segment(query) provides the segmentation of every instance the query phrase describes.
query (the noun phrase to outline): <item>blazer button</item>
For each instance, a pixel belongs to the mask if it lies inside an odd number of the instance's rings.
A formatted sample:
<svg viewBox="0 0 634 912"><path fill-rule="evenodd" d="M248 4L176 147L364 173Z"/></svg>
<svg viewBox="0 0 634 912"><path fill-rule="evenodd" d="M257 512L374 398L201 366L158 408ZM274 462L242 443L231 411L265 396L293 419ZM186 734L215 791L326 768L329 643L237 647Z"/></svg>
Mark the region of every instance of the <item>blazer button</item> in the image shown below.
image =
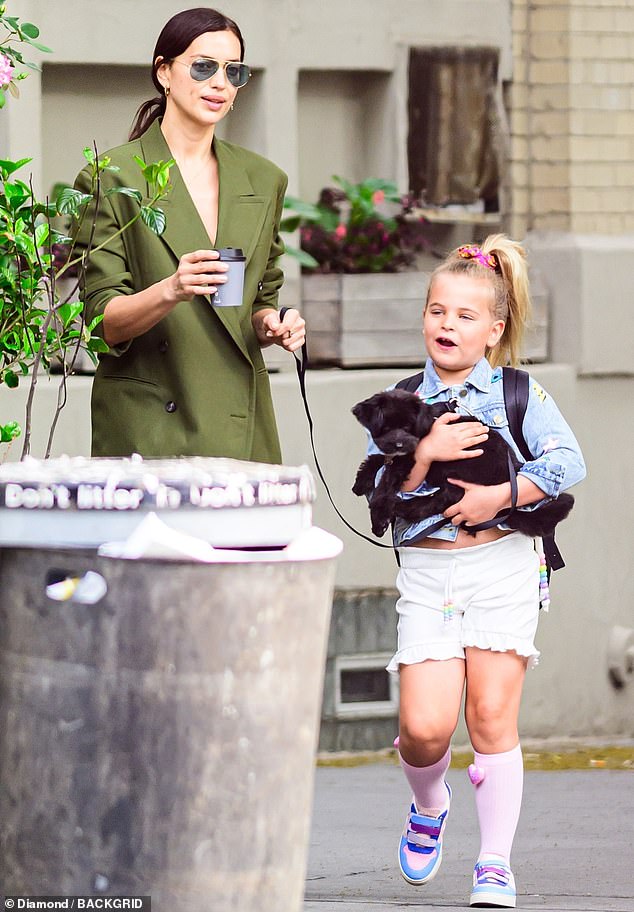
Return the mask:
<svg viewBox="0 0 634 912"><path fill-rule="evenodd" d="M174 413L177 409L177 404L173 401L169 401L165 404L165 408L166 412L170 413Z"/></svg>
<svg viewBox="0 0 634 912"><path fill-rule="evenodd" d="M261 281L259 282L258 283L258 291L262 291L263 289L263 282Z"/></svg>
<svg viewBox="0 0 634 912"><path fill-rule="evenodd" d="M164 353L168 350L169 346L169 343L167 339L162 339L159 343L158 349L159 348L160 353Z"/></svg>

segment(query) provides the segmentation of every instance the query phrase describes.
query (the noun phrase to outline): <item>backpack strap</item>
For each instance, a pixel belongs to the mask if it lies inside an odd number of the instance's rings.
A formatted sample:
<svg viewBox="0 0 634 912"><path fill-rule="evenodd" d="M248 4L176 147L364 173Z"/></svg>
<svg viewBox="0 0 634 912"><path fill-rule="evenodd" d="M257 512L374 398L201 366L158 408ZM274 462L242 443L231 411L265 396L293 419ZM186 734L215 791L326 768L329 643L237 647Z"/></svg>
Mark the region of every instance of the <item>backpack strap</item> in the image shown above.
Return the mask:
<svg viewBox="0 0 634 912"><path fill-rule="evenodd" d="M526 443L523 433L523 421L528 403L529 391L529 375L526 371L503 366L503 388L505 408L512 437L525 460L530 462L534 457Z"/></svg>
<svg viewBox="0 0 634 912"><path fill-rule="evenodd" d="M415 392L422 382L424 375L424 371L417 372L418 373L405 378L399 381L395 384L395 388L399 389L403 389L409 392Z"/></svg>
<svg viewBox="0 0 634 912"><path fill-rule="evenodd" d="M503 366L503 388L505 408L509 424L509 429L514 440L525 460L530 461L534 458L524 438L522 426L528 402L529 390L529 375L526 371ZM544 536L542 540L549 578L550 572L564 567L565 563L553 535Z"/></svg>

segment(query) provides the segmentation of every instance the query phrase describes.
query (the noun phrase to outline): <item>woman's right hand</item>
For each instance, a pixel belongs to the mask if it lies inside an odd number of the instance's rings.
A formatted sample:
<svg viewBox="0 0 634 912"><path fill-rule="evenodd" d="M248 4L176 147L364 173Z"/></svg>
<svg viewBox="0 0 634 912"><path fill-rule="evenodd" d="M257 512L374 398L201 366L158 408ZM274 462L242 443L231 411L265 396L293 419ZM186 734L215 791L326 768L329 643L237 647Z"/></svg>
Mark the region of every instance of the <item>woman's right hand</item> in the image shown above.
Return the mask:
<svg viewBox="0 0 634 912"><path fill-rule="evenodd" d="M183 255L180 259L176 272L166 280L166 290L171 301L175 304L184 300L189 300L195 295L212 295L216 292L219 285L227 281L226 273L229 266L219 261L219 252L215 250L198 250Z"/></svg>
<svg viewBox="0 0 634 912"><path fill-rule="evenodd" d="M466 459L478 457L484 452L481 448L469 449L482 443L488 438L489 428L478 421L456 423L461 416L457 413L447 412L438 417L434 422L429 433L419 441L415 454L415 460L429 465L434 461L451 461L457 459Z"/></svg>

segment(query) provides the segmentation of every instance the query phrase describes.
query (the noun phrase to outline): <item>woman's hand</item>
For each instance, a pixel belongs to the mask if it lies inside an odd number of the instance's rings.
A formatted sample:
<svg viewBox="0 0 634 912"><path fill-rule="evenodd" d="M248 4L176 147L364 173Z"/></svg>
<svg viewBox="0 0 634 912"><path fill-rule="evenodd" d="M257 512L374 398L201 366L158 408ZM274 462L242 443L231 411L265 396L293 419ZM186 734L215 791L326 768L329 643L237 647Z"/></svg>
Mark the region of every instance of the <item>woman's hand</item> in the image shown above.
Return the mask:
<svg viewBox="0 0 634 912"><path fill-rule="evenodd" d="M292 308L287 308L282 321L280 321L278 311L271 309L264 309L256 312L253 317L253 326L261 345L278 344L289 352L293 352L301 348L304 343L306 335L305 322L297 310Z"/></svg>
<svg viewBox="0 0 634 912"><path fill-rule="evenodd" d="M175 304L181 301L189 300L195 295L213 295L221 284L227 281L226 273L229 267L219 260L220 253L215 250L198 250L183 255L180 259L176 272L166 280L166 291L171 303Z"/></svg>
<svg viewBox="0 0 634 912"><path fill-rule="evenodd" d="M509 509L511 504L510 483L506 482L498 485L486 486L455 479L448 479L449 482L462 488L465 492L461 500L447 509L443 515L455 525L459 525L464 522L468 525L473 525L488 521L497 515L502 510Z"/></svg>

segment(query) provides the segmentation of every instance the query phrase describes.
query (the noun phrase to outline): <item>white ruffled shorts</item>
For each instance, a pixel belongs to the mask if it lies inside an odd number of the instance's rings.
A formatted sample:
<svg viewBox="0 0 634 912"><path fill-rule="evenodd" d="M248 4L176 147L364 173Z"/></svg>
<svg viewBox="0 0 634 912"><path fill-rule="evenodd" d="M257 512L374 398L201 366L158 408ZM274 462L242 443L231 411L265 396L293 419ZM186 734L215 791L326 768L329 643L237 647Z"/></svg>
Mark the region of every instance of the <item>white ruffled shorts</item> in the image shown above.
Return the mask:
<svg viewBox="0 0 634 912"><path fill-rule="evenodd" d="M491 542L466 548L444 550L410 547L399 548L400 566L396 584L400 594L396 606L398 617L398 648L387 667L388 672L398 673L400 664L414 664L430 659L465 658L465 648L470 646L499 652L512 651L527 658L529 667L537 664L539 653L534 644L539 614L539 558L532 539L519 533L513 533Z"/></svg>

